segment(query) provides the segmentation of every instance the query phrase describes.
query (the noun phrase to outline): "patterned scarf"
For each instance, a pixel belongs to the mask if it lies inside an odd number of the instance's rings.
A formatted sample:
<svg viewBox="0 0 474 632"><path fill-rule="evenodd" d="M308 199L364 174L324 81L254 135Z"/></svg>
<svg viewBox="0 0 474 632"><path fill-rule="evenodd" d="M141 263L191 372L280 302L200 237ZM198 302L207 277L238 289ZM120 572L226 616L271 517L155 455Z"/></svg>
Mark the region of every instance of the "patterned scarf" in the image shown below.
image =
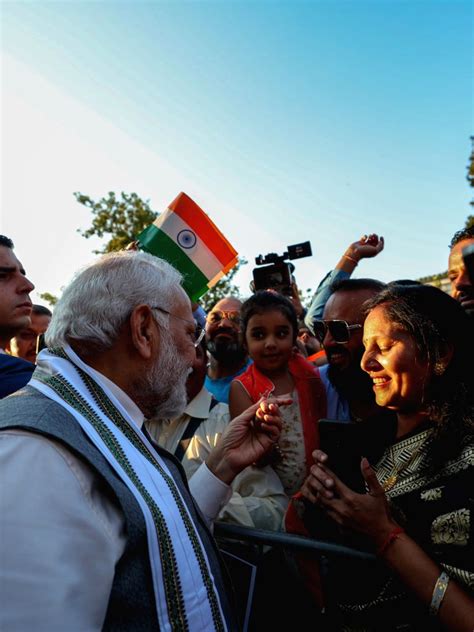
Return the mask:
<svg viewBox="0 0 474 632"><path fill-rule="evenodd" d="M38 366L30 385L60 405L73 415L90 440L102 454L133 494L143 513L146 525L149 555L152 572L159 630L172 632L193 630L226 631L226 626L218 594L204 547L185 503L165 463L112 392L104 385L100 386L93 377L93 371L69 347L41 351L38 357Z"/></svg>

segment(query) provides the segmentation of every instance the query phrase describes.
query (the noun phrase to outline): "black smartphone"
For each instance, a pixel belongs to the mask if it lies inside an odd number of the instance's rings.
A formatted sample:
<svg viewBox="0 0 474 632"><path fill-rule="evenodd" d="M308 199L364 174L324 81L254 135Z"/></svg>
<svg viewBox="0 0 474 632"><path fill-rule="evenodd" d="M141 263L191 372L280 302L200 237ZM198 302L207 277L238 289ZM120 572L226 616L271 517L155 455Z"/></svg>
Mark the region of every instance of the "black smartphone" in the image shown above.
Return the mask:
<svg viewBox="0 0 474 632"><path fill-rule="evenodd" d="M327 466L345 484L354 491L360 493L365 493L365 484L360 469L361 456L365 456L364 449L364 435L363 424L359 424L335 420L319 419L320 447L328 456ZM355 532L348 531L341 528L330 518L322 508L305 500L305 510L303 516L304 523L308 531L314 538L339 544L363 550L370 550L370 544L365 537Z"/></svg>
<svg viewBox="0 0 474 632"><path fill-rule="evenodd" d="M327 466L336 474L341 481L354 491L361 493L365 493L365 485L360 468L361 458L367 454L367 447L365 443L365 432L361 424L335 420L321 419L319 423L320 444L321 448L328 456Z"/></svg>

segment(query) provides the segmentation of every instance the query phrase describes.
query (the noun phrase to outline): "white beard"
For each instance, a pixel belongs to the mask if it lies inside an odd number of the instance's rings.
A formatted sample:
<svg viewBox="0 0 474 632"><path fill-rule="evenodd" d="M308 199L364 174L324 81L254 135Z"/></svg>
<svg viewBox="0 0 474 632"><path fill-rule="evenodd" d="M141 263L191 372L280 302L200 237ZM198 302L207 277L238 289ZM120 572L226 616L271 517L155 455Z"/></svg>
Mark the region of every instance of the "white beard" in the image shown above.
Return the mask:
<svg viewBox="0 0 474 632"><path fill-rule="evenodd" d="M174 418L183 412L187 404L186 382L189 374L192 370L180 355L170 335L162 332L161 347L158 359L145 379L145 387L149 401L153 402L153 418Z"/></svg>

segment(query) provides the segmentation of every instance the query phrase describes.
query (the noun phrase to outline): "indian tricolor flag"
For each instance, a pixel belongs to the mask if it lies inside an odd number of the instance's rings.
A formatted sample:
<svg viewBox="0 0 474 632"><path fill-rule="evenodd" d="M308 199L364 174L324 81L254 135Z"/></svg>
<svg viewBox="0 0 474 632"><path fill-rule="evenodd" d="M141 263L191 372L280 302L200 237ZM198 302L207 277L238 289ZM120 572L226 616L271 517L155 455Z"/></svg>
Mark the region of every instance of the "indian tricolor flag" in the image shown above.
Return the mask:
<svg viewBox="0 0 474 632"><path fill-rule="evenodd" d="M146 228L137 238L141 249L166 260L183 274L183 287L192 300L197 300L238 262L237 253L204 211L185 193L180 193L164 213L160 214L153 224Z"/></svg>

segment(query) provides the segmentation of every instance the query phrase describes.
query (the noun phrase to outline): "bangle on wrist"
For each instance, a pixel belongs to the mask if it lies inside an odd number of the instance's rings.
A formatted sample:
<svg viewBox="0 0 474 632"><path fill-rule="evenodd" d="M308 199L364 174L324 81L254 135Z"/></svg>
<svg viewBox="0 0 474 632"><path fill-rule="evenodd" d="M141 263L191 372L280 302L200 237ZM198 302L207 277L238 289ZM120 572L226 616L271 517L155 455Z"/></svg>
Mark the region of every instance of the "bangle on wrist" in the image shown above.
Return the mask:
<svg viewBox="0 0 474 632"><path fill-rule="evenodd" d="M350 255L346 254L344 254L343 257L346 258L351 261L356 265L358 265L358 260Z"/></svg>
<svg viewBox="0 0 474 632"><path fill-rule="evenodd" d="M397 539L398 539L399 535L405 532L403 528L398 526L392 530L382 544L378 547L377 552L377 556L381 556L392 543Z"/></svg>
<svg viewBox="0 0 474 632"><path fill-rule="evenodd" d="M445 595L448 584L450 579L448 575L443 571L438 578L435 584L433 591L431 602L429 608L429 614L432 616L437 616L439 610Z"/></svg>

